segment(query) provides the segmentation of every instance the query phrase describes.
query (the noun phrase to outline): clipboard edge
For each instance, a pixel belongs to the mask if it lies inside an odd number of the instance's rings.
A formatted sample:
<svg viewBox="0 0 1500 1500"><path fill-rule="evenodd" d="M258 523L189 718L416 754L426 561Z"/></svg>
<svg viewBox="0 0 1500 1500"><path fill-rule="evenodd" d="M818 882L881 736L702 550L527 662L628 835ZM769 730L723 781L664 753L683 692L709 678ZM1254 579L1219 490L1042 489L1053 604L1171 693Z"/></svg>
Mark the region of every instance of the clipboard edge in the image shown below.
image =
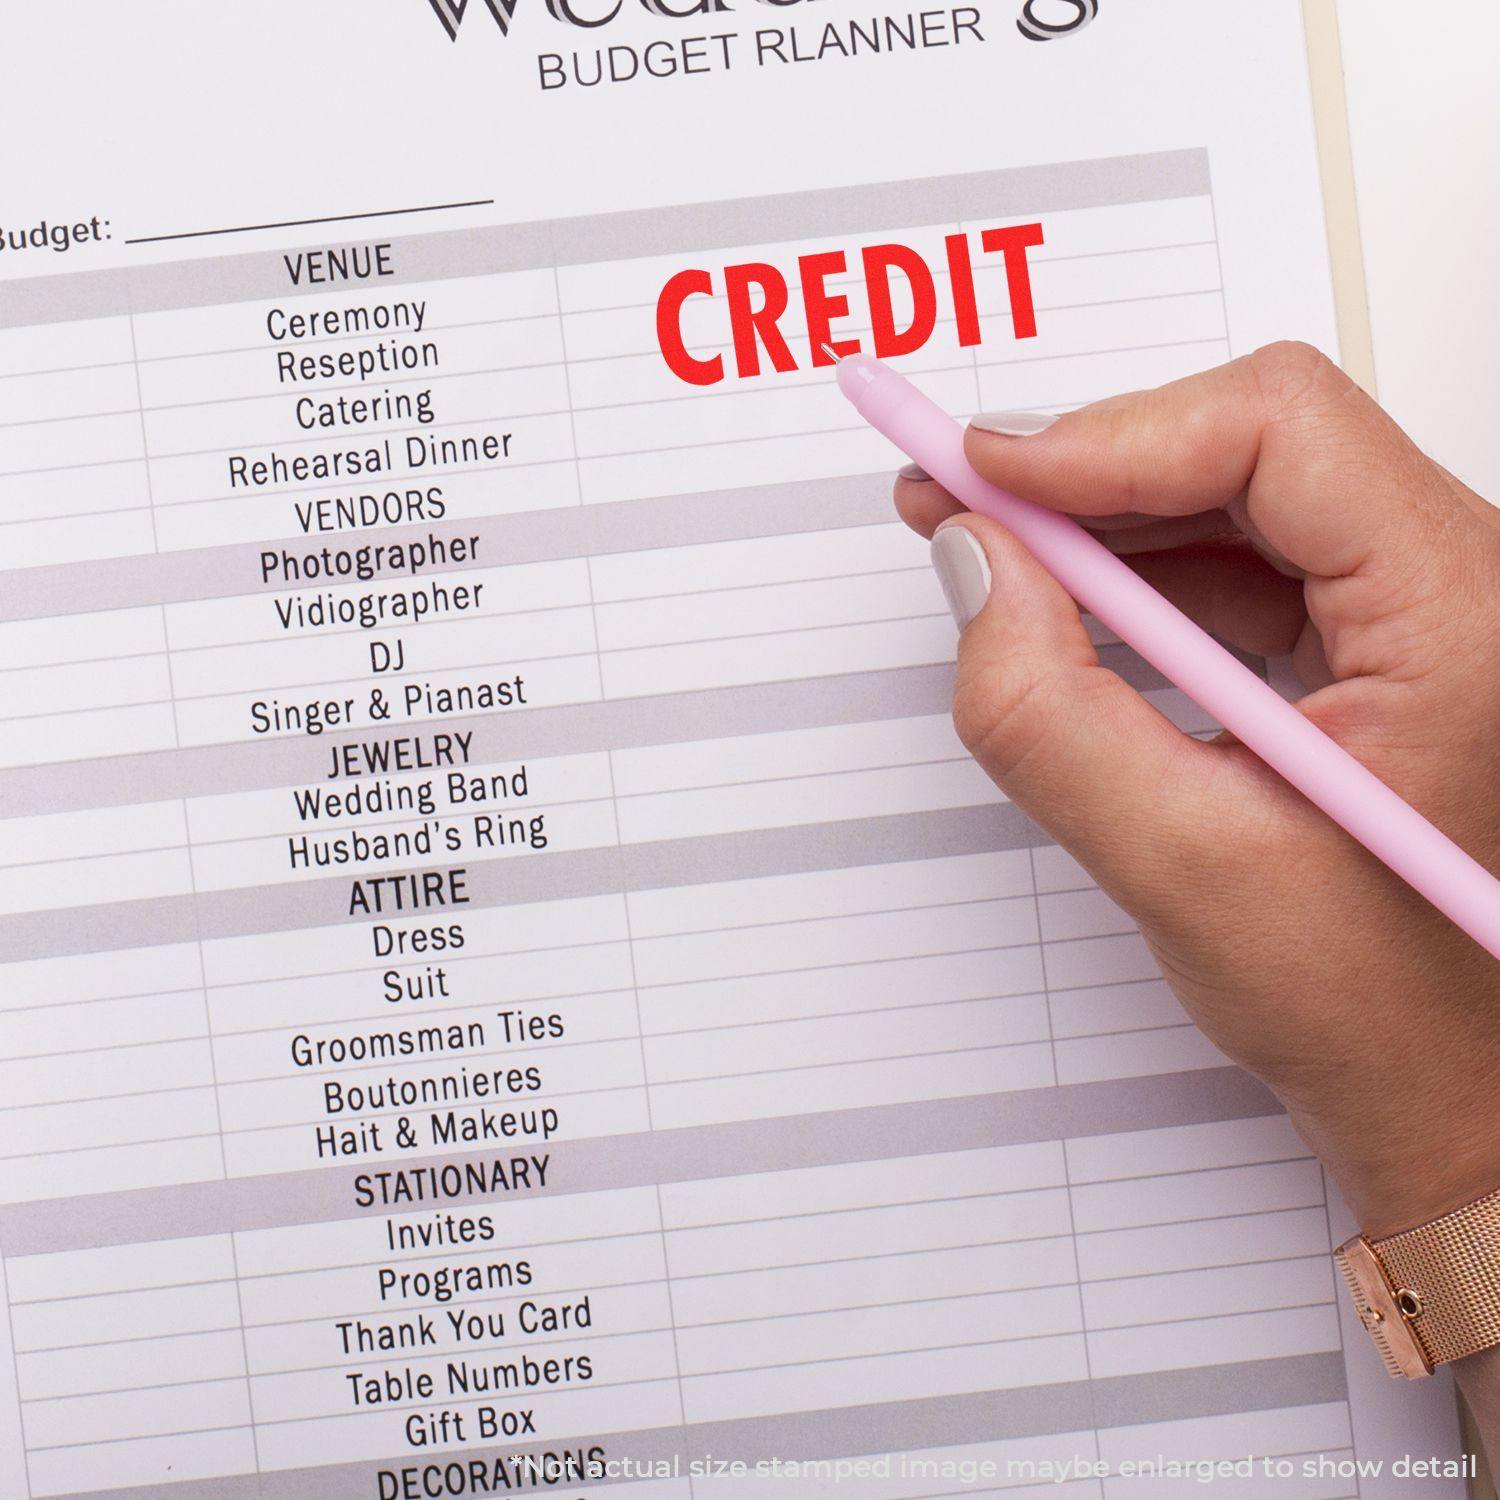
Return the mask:
<svg viewBox="0 0 1500 1500"><path fill-rule="evenodd" d="M1368 394L1376 395L1376 371L1356 189L1336 0L1302 0L1311 95L1342 367Z"/></svg>

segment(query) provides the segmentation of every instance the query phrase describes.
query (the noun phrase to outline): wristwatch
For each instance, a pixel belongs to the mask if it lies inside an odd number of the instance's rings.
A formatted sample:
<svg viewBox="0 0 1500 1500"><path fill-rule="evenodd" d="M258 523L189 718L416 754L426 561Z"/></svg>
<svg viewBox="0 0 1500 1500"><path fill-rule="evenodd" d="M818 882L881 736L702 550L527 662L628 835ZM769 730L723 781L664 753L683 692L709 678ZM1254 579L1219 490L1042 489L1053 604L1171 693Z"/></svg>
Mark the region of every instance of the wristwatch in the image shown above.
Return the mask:
<svg viewBox="0 0 1500 1500"><path fill-rule="evenodd" d="M1500 1191L1496 1192L1424 1224L1377 1240L1358 1235L1337 1248L1334 1257L1352 1295L1359 1318L1376 1343L1390 1375L1414 1380L1432 1374L1434 1367L1500 1344Z"/></svg>

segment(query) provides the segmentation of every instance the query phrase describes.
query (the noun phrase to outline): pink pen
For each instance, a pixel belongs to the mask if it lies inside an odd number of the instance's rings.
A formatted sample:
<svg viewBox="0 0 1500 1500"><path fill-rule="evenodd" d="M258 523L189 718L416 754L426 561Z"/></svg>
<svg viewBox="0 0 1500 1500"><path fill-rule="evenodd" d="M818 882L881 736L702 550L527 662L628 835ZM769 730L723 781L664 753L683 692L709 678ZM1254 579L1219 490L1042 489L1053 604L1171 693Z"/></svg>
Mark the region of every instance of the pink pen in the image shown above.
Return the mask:
<svg viewBox="0 0 1500 1500"><path fill-rule="evenodd" d="M837 384L859 413L970 510L996 519L1012 531L1079 603L1491 954L1500 958L1500 882L1073 520L1003 491L981 477L965 460L963 428L899 374L876 359L858 354L838 360Z"/></svg>

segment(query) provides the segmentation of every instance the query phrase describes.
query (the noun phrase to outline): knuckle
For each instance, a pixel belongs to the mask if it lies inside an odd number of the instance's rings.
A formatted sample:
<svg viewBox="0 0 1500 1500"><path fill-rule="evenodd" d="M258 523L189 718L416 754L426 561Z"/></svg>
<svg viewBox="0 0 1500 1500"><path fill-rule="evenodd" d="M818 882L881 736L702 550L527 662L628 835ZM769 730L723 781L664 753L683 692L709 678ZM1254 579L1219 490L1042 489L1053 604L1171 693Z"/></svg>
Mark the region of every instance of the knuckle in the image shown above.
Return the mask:
<svg viewBox="0 0 1500 1500"><path fill-rule="evenodd" d="M1067 746L1070 724L1087 712L1095 690L1109 687L1108 673L1059 675L1053 662L1028 663L1023 655L1010 656L1002 673L961 674L955 690L952 716L960 740L985 769L1001 785L1027 778L1033 765L1055 762Z"/></svg>
<svg viewBox="0 0 1500 1500"><path fill-rule="evenodd" d="M1118 476L1120 509L1127 511L1143 511L1149 508L1159 484L1157 473L1159 399L1155 393L1144 393L1133 399L1110 407L1100 412L1099 434Z"/></svg>
<svg viewBox="0 0 1500 1500"><path fill-rule="evenodd" d="M953 704L954 727L967 750L1001 783L1015 774L1045 738L1046 726L1056 711L1055 695L1044 678L1012 658L1003 674L962 674L956 686Z"/></svg>
<svg viewBox="0 0 1500 1500"><path fill-rule="evenodd" d="M1311 399L1341 397L1354 385L1351 379L1319 349L1302 341L1281 341L1261 347L1247 357L1247 366L1270 412L1281 413L1303 406Z"/></svg>

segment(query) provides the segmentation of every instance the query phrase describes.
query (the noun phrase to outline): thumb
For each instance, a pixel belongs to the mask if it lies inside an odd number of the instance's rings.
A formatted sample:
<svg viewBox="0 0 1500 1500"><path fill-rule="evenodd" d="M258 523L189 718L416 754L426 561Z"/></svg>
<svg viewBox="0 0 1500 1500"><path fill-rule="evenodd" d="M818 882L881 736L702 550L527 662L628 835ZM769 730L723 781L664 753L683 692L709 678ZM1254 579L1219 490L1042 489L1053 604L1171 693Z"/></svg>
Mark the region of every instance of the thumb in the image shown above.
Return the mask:
<svg viewBox="0 0 1500 1500"><path fill-rule="evenodd" d="M987 518L966 514L943 523L933 538L932 561L961 631L954 702L954 726L979 764L1012 800L1085 865L1104 888L1139 919L1149 918L1156 896L1179 886L1185 859L1215 824L1222 832L1229 807L1247 790L1230 756L1181 732L1118 674L1103 666L1071 597L1008 531Z"/></svg>

